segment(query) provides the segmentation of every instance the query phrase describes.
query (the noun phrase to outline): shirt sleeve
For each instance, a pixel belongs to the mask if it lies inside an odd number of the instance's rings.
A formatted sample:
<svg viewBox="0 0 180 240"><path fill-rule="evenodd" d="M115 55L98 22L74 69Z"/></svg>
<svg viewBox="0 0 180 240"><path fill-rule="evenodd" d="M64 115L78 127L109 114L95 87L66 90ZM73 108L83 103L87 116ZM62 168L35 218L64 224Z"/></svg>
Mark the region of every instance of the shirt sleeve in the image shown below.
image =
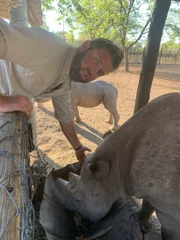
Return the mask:
<svg viewBox="0 0 180 240"><path fill-rule="evenodd" d="M74 116L73 111L71 107L71 97L70 93L62 95L56 97L52 97L52 101L55 111L55 117L59 122L63 123L68 122L72 120Z"/></svg>
<svg viewBox="0 0 180 240"><path fill-rule="evenodd" d="M41 28L35 27L31 27L31 28L19 23L12 23L10 24L0 18L0 29L1 39L4 38L4 41L0 40L0 47L5 50L3 56L0 56L2 60L3 59L8 61L22 66L28 68L34 68L37 66L48 64L57 54L57 49L59 48L59 44L58 39L56 35L45 30Z"/></svg>

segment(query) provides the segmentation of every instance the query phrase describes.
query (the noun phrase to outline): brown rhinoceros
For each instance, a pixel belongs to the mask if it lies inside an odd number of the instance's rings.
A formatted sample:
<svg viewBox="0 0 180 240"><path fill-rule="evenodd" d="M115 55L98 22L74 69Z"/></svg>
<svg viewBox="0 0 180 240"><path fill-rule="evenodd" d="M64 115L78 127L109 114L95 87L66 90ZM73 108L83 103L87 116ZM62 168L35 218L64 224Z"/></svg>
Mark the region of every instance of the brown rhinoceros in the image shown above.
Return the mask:
<svg viewBox="0 0 180 240"><path fill-rule="evenodd" d="M100 145L97 148L94 153L88 156L83 165L80 177L70 172L69 181L64 181L60 179L56 179L57 188L61 195L61 200L66 208L77 212L83 217L96 222L108 213L115 201L120 198L123 204L132 196L144 199L152 205L162 226L163 239L170 240L180 240L180 93L171 93L159 97L150 102L133 116L111 135ZM52 176L49 176L50 181Z"/></svg>

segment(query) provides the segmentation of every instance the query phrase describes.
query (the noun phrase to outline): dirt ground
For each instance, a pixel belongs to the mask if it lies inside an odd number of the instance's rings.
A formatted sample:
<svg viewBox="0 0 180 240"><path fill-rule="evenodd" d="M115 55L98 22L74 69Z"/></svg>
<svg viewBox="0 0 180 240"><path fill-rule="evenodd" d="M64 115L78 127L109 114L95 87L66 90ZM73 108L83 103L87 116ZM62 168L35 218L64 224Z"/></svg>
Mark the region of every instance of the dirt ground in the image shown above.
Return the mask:
<svg viewBox="0 0 180 240"><path fill-rule="evenodd" d="M38 144L39 150L45 154L50 163L57 167L64 166L69 163L77 162L74 151L69 143L64 136L58 122L53 115L53 109L51 101L43 103L43 107L37 107L37 103L36 106L37 122ZM120 116L119 124L122 125L126 120L132 116L134 109L137 88L141 69L141 65L130 65L130 73L125 72L123 67L120 67L115 73L107 75L100 79L114 84L118 91L118 98L117 105ZM98 107L90 109L84 108L79 108L81 118L83 122L76 125L78 135L82 144L88 146L93 151L103 140L102 138L103 134L109 130L110 125L105 122L110 115L103 105L99 105ZM156 71L151 91L151 99L166 93L173 92L180 92L180 65L157 65Z"/></svg>

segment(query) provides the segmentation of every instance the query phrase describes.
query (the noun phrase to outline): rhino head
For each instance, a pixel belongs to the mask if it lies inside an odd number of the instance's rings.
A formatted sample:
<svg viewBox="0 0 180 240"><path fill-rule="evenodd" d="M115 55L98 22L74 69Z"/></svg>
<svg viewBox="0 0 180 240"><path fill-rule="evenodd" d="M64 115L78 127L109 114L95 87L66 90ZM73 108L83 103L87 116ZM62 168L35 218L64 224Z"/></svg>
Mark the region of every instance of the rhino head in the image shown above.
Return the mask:
<svg viewBox="0 0 180 240"><path fill-rule="evenodd" d="M65 208L75 212L84 218L90 220L94 222L98 221L104 216L108 213L115 199L109 194L109 190L104 184L110 170L110 167L108 163L100 160L95 162L92 161L94 154L88 155L88 157L82 167L80 176L73 173L69 173L69 182L59 178L57 180L53 179L51 174L47 177L46 184L44 194L49 201L63 205Z"/></svg>
<svg viewBox="0 0 180 240"><path fill-rule="evenodd" d="M81 175L79 176L73 173L69 173L69 181L65 182L61 178L57 179L57 183L58 187L64 196L65 198L65 207L71 210L75 211L80 214L80 216L92 221L97 221L99 220L108 213L113 203L112 199L108 195L108 189L104 188L103 182L107 175L110 170L110 166L106 162L102 161L98 161L95 163L92 162L93 154L89 155L81 169Z"/></svg>

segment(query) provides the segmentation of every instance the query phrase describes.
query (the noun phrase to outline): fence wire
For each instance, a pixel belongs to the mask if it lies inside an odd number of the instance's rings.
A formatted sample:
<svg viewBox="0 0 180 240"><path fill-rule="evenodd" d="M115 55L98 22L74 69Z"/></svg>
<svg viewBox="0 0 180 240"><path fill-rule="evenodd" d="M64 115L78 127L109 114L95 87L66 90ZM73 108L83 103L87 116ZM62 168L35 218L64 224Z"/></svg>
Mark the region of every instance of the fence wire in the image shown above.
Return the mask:
<svg viewBox="0 0 180 240"><path fill-rule="evenodd" d="M5 240L13 239L30 240L35 239L36 217L34 206L32 203L33 197L39 182L43 175L46 175L47 162L39 155L37 147L33 148L37 150L37 154L35 164L37 166L32 168L30 161L31 156L30 153L33 145L32 134L27 120L24 114L19 112L15 112L13 113L1 113L0 116L0 214L0 239Z"/></svg>

